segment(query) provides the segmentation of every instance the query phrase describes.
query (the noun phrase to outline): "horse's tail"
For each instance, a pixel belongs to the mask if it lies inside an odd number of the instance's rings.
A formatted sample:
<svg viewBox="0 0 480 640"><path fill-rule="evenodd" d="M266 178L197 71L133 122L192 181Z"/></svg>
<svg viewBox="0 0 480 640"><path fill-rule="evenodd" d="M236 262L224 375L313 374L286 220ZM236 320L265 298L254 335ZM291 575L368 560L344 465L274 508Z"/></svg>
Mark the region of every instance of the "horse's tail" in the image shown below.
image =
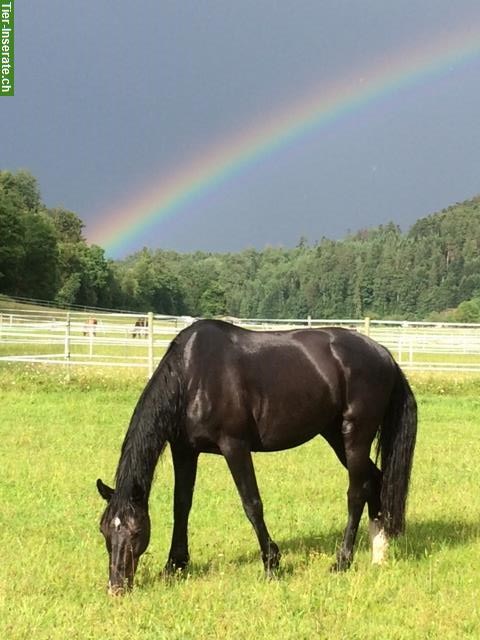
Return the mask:
<svg viewBox="0 0 480 640"><path fill-rule="evenodd" d="M417 429L417 405L414 395L406 378L399 366L395 362L396 372L396 377L390 400L379 433L377 448L377 453L381 458L382 479L381 498L383 524L387 535L395 536L403 532L405 527L405 514Z"/></svg>

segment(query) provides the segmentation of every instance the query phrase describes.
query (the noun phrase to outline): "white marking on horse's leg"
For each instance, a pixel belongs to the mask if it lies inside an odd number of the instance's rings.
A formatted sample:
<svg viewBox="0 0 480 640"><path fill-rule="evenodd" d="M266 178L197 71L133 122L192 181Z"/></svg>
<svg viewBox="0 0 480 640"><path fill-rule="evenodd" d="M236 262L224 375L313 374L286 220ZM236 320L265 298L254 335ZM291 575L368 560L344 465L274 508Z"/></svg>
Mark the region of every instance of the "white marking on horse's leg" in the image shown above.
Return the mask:
<svg viewBox="0 0 480 640"><path fill-rule="evenodd" d="M378 519L374 520L369 520L369 532L372 549L372 564L383 564L386 560L386 555L388 547L388 540L384 530Z"/></svg>

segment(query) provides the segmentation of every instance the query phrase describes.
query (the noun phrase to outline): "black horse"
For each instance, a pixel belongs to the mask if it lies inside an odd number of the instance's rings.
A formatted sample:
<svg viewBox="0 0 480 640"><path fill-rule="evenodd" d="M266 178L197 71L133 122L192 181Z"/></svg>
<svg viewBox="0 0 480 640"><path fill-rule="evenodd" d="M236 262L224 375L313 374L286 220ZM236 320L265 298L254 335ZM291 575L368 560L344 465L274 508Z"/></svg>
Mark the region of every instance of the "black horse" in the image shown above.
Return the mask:
<svg viewBox="0 0 480 640"><path fill-rule="evenodd" d="M358 525L366 503L368 508L375 561L381 561L386 537L398 535L404 529L406 504L417 426L416 403L408 382L389 352L372 340L356 332L340 328L308 329L268 332L249 331L220 321L201 320L178 334L139 398L123 443L117 470L115 490L97 480L98 491L108 503L101 519L101 531L104 535L109 556L109 591L118 594L131 587L139 558L148 546L150 534L148 502L155 467L166 442L170 443L175 475L173 535L166 570L172 572L184 569L189 561L187 528L196 474L198 455L203 452L222 454L226 459L247 515L257 534L266 573L278 568L280 552L267 529L251 456L252 451L276 451L298 446L321 433L348 471L348 520L334 569L344 570L351 564ZM370 458L370 448L377 435L377 454L381 459L381 471Z"/></svg>

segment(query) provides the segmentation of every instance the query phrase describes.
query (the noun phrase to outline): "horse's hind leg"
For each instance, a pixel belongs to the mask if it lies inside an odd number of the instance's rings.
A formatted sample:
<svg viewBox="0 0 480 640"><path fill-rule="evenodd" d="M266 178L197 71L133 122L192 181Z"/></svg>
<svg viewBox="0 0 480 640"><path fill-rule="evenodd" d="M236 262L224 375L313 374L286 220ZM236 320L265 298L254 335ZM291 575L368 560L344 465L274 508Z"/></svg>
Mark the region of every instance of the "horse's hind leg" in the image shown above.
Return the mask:
<svg viewBox="0 0 480 640"><path fill-rule="evenodd" d="M369 523L369 535L372 548L372 564L381 564L384 560L388 544L384 532L381 522L381 501L380 497L382 477L381 472L370 458L368 462L369 468L369 473L366 488L366 499L368 507ZM339 429L332 429L322 434L332 447L341 463L348 468L344 437ZM340 567L338 562L334 565L334 569L347 568L349 563L345 565L344 558L342 558Z"/></svg>
<svg viewBox="0 0 480 640"><path fill-rule="evenodd" d="M382 564L385 560L388 545L388 541L385 534L382 522L381 501L381 493L382 473L371 460L370 463L370 479L368 503L369 527L369 534L372 551L372 564Z"/></svg>
<svg viewBox="0 0 480 640"><path fill-rule="evenodd" d="M229 441L220 448L227 462L241 498L245 512L255 531L260 545L265 570L267 575L278 568L280 557L280 553L277 545L271 538L265 524L263 513L263 505L260 497L250 450L243 443Z"/></svg>
<svg viewBox="0 0 480 640"><path fill-rule="evenodd" d="M175 479L174 492L174 522L171 545L165 571L171 573L185 569L189 561L188 544L188 519L191 506L197 468L198 455L187 448L172 445L171 448Z"/></svg>
<svg viewBox="0 0 480 640"><path fill-rule="evenodd" d="M344 420L342 427L342 432L345 448L346 463L349 479L349 483L347 495L348 513L348 518L341 546L338 551L336 564L332 566L334 570L345 570L349 568L353 558L353 550L359 524L365 504L370 499L371 471L371 462L369 458L371 443L360 437L356 433L358 425L348 420Z"/></svg>

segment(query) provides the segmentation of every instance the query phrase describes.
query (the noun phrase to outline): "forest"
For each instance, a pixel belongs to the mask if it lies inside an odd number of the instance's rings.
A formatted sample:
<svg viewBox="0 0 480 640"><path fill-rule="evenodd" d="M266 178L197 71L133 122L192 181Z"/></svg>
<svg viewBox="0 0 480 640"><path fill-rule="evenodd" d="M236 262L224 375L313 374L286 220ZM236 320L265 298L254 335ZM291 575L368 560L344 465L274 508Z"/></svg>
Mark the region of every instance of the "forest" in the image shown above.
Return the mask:
<svg viewBox="0 0 480 640"><path fill-rule="evenodd" d="M101 247L88 244L83 235L84 224L77 214L63 208L48 208L43 204L37 179L27 171L0 171L0 294L53 302L59 306L91 307L201 317L224 316L259 318L359 318L405 319L480 322L480 195L419 219L407 232L392 223L358 231L341 240L322 238L312 242L302 237L294 248L268 246L262 249L247 248L235 253L180 252L145 248L121 260L109 260Z"/></svg>

